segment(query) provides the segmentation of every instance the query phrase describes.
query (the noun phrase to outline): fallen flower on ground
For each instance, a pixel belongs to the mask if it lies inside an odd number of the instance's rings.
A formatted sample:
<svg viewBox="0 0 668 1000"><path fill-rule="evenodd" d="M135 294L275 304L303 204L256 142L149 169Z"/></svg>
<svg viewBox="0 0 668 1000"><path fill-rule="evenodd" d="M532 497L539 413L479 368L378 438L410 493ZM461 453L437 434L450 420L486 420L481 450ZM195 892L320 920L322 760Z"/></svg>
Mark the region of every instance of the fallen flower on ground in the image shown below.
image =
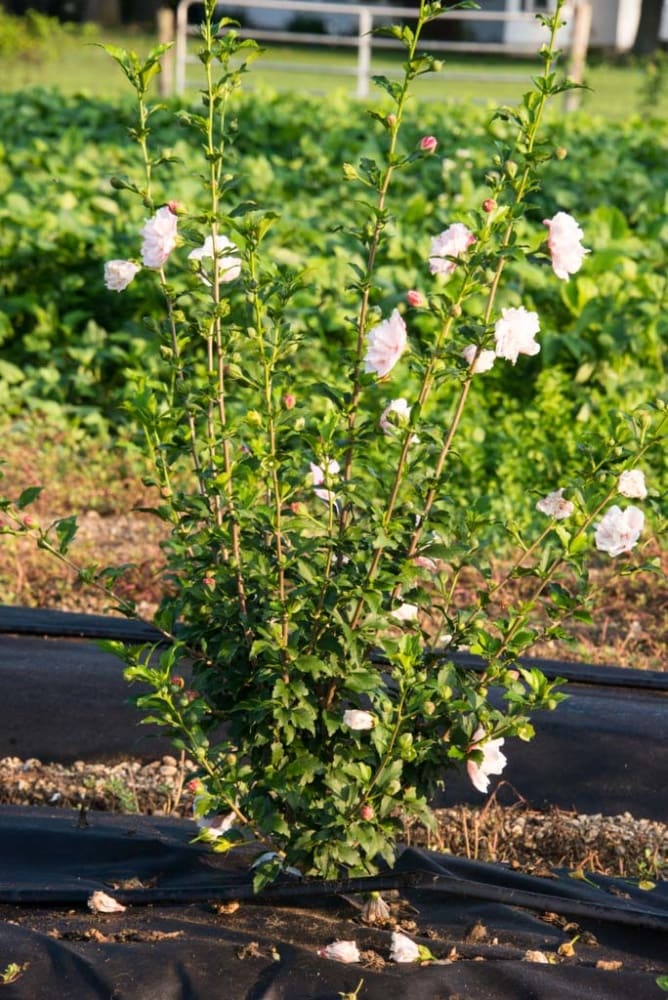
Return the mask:
<svg viewBox="0 0 668 1000"><path fill-rule="evenodd" d="M360 961L360 955L359 950L355 942L350 940L338 940L318 950L317 954L322 957L348 964L356 963Z"/></svg>
<svg viewBox="0 0 668 1000"><path fill-rule="evenodd" d="M99 913L120 913L125 911L126 907L104 892L99 890L92 893L87 902L88 907L94 912Z"/></svg>

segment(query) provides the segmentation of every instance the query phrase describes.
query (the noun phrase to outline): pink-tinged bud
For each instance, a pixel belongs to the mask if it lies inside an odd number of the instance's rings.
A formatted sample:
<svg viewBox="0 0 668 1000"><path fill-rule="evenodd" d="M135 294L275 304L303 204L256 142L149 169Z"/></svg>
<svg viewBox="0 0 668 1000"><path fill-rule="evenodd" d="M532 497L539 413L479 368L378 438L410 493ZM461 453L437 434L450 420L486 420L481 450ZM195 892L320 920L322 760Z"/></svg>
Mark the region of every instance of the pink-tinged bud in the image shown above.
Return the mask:
<svg viewBox="0 0 668 1000"><path fill-rule="evenodd" d="M397 122L397 117L393 114L388 114L385 119L387 126L391 128L395 126Z"/></svg>
<svg viewBox="0 0 668 1000"><path fill-rule="evenodd" d="M210 587L214 587L216 582L213 576L208 575L203 577L202 581L205 586Z"/></svg>
<svg viewBox="0 0 668 1000"><path fill-rule="evenodd" d="M375 812L372 806L368 804L364 804L360 809L360 817L363 821L368 822L374 819L375 815Z"/></svg>
<svg viewBox="0 0 668 1000"><path fill-rule="evenodd" d="M189 689L183 693L188 702L191 703L198 698L198 693L191 689Z"/></svg>
<svg viewBox="0 0 668 1000"><path fill-rule="evenodd" d="M425 136L420 140L420 150L428 154L434 153L437 147L438 143L437 139L434 136L431 135Z"/></svg>
<svg viewBox="0 0 668 1000"><path fill-rule="evenodd" d="M286 393L283 398L283 404L286 409L289 410L293 409L296 404L296 397L290 393Z"/></svg>
<svg viewBox="0 0 668 1000"><path fill-rule="evenodd" d="M426 306L426 299L420 291L416 290L409 290L406 295L406 299L409 305L415 308L420 308Z"/></svg>
<svg viewBox="0 0 668 1000"><path fill-rule="evenodd" d="M490 213L496 209L497 205L496 201L492 198L488 198L483 201L482 206L484 212Z"/></svg>
<svg viewBox="0 0 668 1000"><path fill-rule="evenodd" d="M290 503L289 508L291 512L295 515L301 515L304 511L304 505L300 502L297 501Z"/></svg>
<svg viewBox="0 0 668 1000"><path fill-rule="evenodd" d="M555 155L558 160L563 160L567 157L568 153L567 149L562 146L558 146L555 151Z"/></svg>
<svg viewBox="0 0 668 1000"><path fill-rule="evenodd" d="M27 515L22 518L22 523L26 528L30 528L37 527L37 523L35 519L29 515Z"/></svg>
<svg viewBox="0 0 668 1000"><path fill-rule="evenodd" d="M171 682L173 686L180 689L184 688L185 684L184 678L179 675L172 675Z"/></svg>
<svg viewBox="0 0 668 1000"><path fill-rule="evenodd" d="M187 782L186 787L188 791L194 794L202 789L201 783L199 779L195 778Z"/></svg>
<svg viewBox="0 0 668 1000"><path fill-rule="evenodd" d="M166 204L172 214L176 216L180 214L181 210L181 207L178 201L171 200Z"/></svg>

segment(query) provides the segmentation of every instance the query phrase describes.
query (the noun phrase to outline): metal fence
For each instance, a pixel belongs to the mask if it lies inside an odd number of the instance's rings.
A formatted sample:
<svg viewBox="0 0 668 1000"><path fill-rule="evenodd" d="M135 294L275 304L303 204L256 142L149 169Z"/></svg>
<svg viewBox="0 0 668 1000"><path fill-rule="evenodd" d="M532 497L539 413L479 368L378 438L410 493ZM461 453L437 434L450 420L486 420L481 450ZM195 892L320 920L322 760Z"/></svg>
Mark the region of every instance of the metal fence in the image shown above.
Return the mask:
<svg viewBox="0 0 668 1000"><path fill-rule="evenodd" d="M369 92L374 60L379 51L398 50L401 46L395 39L373 34L376 26L417 19L416 7L395 7L301 0L234 0L230 3L219 3L217 13L221 16L238 17L245 12L256 10L269 13L271 18L281 20L287 14L329 17L340 24L342 20L351 25L352 31L313 32L288 30L284 27L241 28L238 35L273 44L352 49L356 51L356 62L350 66L332 66L317 62L272 62L270 57L263 59L263 68L300 73L315 73L319 76L329 73L355 77L357 98L366 98ZM423 41L421 51L437 54L447 52L514 55L534 54L537 46L531 35L537 24L535 13L522 11L457 10L443 12L436 20L463 22L481 27L497 21L518 27L524 25L524 30L513 30L513 41ZM188 86L187 67L200 61L188 51L188 39L198 33L198 29L189 23L189 9L200 0L181 0L177 8L174 78L174 91L181 95ZM583 62L587 48L591 10L590 3L575 0L565 8L566 28L562 29L564 37L562 47L566 47ZM467 74L440 72L441 79L470 79L509 82L527 78L511 72L486 71ZM522 43L522 33L529 39ZM385 75L393 75L385 68Z"/></svg>

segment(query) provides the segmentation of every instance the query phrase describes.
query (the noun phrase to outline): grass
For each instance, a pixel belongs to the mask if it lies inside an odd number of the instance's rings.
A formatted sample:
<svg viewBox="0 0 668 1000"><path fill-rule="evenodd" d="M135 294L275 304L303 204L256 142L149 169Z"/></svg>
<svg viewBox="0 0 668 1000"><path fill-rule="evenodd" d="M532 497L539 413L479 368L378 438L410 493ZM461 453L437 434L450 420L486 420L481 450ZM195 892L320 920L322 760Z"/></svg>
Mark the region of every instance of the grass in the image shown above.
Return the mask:
<svg viewBox="0 0 668 1000"><path fill-rule="evenodd" d="M0 90L9 91L35 86L57 89L68 94L83 92L109 99L128 93L128 88L121 71L96 41L72 38L46 57L0 61ZM417 83L415 96L443 101L513 103L520 99L538 65L536 60L455 54L445 56L444 73L429 75ZM273 46L254 64L249 83L284 90L329 93L342 90L353 94L355 90L355 50L325 49ZM642 94L648 83L647 66L637 61L602 61L595 58L587 68L586 82L591 89L582 94L582 107L590 113L612 119L622 119L642 110ZM157 42L152 35L129 29L122 32L100 32L95 40L132 49L142 56ZM399 58L385 52L378 55L371 71L389 75L398 68ZM668 117L668 90L659 88L651 107L656 117ZM189 93L194 93L197 85L197 67L188 65ZM194 52L198 42L192 38L190 48Z"/></svg>

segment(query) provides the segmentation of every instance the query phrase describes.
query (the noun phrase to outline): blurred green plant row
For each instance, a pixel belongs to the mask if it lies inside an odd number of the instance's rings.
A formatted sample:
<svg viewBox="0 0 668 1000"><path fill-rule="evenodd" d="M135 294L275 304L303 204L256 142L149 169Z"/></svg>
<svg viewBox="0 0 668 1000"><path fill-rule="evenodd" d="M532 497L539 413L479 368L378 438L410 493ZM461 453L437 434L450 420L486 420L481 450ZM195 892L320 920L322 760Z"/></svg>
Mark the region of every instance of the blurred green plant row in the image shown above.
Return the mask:
<svg viewBox="0 0 668 1000"><path fill-rule="evenodd" d="M633 409L666 393L668 194L668 133L647 120L608 124L577 114L565 119L556 113L548 128L549 143L562 159L546 164L544 193L536 197L525 241L533 251L515 267L500 304L536 309L541 319L541 353L516 367L502 366L476 380L476 399L461 434L461 472L456 487L463 497L479 495L479 485L495 479L500 487L495 503L499 516L506 517L529 486L543 491L566 483L578 465L578 437L604 429L610 411ZM138 257L141 225L148 214L128 193L111 187L113 175L138 179L140 166L126 130L133 125L131 106L32 90L0 96L0 411L15 420L30 410L98 433L123 427L128 370L156 371L162 363L143 321L161 310L154 282L141 273L122 295L105 290L102 264L110 258ZM373 158L375 138L352 101L340 95L326 100L258 92L238 99L238 140L228 163L238 201L252 199L281 213L266 240L275 261L297 269L308 260L308 273L291 309L313 366L337 365L348 304L346 294L357 259L344 231L357 223L356 188L345 181L341 165L357 151ZM408 151L426 133L438 137L438 153L422 162L420 174L398 175L392 203L393 232L379 265L380 297L374 304L385 313L403 305L408 288L430 290L427 260L431 238L481 204L487 193L489 133L500 137L505 125L482 109L429 104L419 108L403 137ZM194 211L200 188L187 133L158 109L150 121L166 161L156 173L158 202L174 199ZM566 282L554 282L548 259L537 253L542 222L560 209L575 215L591 251L581 272ZM658 489L668 486L665 456L655 454L648 475ZM409 383L388 388L388 399L411 391ZM408 324L420 335L420 314L411 313Z"/></svg>

